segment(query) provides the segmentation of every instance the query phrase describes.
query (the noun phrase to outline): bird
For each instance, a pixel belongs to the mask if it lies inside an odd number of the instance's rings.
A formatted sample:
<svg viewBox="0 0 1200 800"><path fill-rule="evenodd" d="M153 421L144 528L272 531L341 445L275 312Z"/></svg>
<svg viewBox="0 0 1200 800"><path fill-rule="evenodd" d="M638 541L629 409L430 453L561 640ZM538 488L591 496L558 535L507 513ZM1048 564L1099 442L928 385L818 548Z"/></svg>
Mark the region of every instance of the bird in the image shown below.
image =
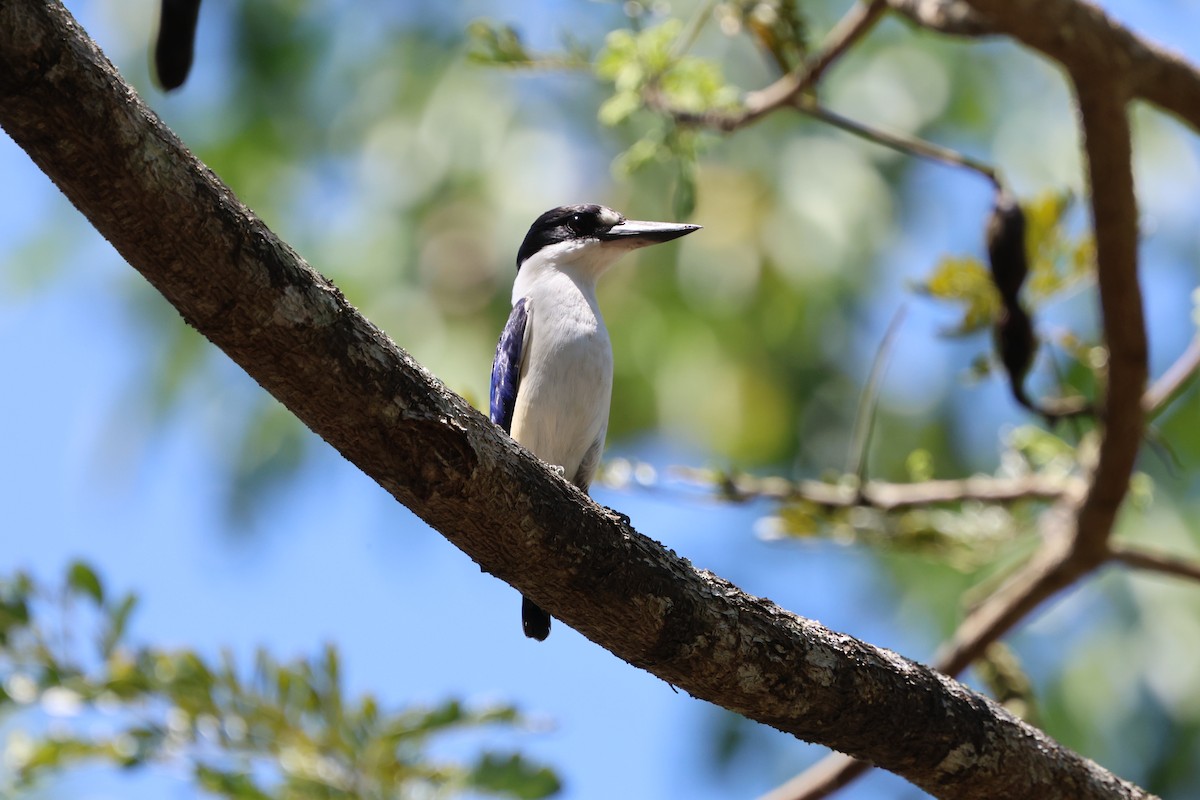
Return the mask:
<svg viewBox="0 0 1200 800"><path fill-rule="evenodd" d="M700 225L632 220L609 208L594 203L555 207L535 219L517 253L511 312L499 339L491 372L490 415L492 422L586 493L595 474L605 444L613 378L613 359L610 339L595 296L598 278L624 254L645 246L671 241L700 229ZM551 616L527 597L522 598L522 619L525 636L542 642L550 633Z"/></svg>

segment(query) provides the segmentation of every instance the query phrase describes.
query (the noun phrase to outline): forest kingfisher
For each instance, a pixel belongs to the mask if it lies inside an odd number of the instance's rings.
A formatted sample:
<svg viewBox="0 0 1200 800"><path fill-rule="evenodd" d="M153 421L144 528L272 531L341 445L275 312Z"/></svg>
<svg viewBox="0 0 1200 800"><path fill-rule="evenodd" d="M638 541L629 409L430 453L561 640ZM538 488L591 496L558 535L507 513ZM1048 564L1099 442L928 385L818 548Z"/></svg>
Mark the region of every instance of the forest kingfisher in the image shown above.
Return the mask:
<svg viewBox="0 0 1200 800"><path fill-rule="evenodd" d="M596 298L596 281L621 255L640 247L670 241L699 229L699 225L628 220L614 210L595 204L563 206L547 211L534 221L517 253L517 273L512 294L513 308L499 340L491 373L490 419L540 459L561 470L564 477L587 492L603 451L609 415L613 374L611 343ZM522 615L525 636L541 641L549 635L551 616L528 598L523 598Z"/></svg>

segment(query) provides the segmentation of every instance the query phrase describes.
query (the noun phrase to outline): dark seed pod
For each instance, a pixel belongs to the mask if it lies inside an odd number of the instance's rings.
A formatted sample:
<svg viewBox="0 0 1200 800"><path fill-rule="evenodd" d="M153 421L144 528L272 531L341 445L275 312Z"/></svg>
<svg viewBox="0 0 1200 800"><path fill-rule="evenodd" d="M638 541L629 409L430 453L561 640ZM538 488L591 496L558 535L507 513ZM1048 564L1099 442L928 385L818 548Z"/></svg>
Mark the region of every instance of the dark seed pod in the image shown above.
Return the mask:
<svg viewBox="0 0 1200 800"><path fill-rule="evenodd" d="M193 62L194 41L199 12L200 0L162 0L158 33L154 53L154 61L156 76L163 89L169 91L179 87L185 82Z"/></svg>
<svg viewBox="0 0 1200 800"><path fill-rule="evenodd" d="M996 194L993 209L988 221L986 234L989 259L993 281L1008 308L1014 306L1019 292L1028 274L1028 263L1025 242L1026 223L1023 211L1013 195L1001 187Z"/></svg>
<svg viewBox="0 0 1200 800"><path fill-rule="evenodd" d="M1008 375L1013 397L1022 405L1035 411L1039 411L1025 393L1024 382L1032 364L1037 345L1030 318L1020 305L1014 302L1002 311L994 327L996 345L1003 365Z"/></svg>

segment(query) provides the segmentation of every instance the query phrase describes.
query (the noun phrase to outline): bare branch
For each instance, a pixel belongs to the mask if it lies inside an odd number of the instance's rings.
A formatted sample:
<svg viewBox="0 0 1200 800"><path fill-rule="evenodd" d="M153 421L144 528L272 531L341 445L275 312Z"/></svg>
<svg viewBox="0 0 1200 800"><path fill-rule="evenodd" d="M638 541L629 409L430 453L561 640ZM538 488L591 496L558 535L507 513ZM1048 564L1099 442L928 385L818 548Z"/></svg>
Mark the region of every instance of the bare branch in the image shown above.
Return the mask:
<svg viewBox="0 0 1200 800"><path fill-rule="evenodd" d="M1153 383L1143 396L1142 407L1148 419L1153 419L1164 411L1193 384L1200 370L1200 335L1191 341L1188 347L1168 370Z"/></svg>
<svg viewBox="0 0 1200 800"><path fill-rule="evenodd" d="M709 486L715 486L735 500L768 499L790 502L802 501L829 508L843 508L866 506L889 512L918 507L959 504L965 502L1008 504L1026 501L1054 501L1069 493L1080 491L1083 484L1080 479L1032 475L1013 478L982 476L951 480L935 480L913 483L868 482L859 488L852 484L834 484L811 480L791 481L780 477L730 476L715 471L686 467L674 467L672 472L685 480Z"/></svg>
<svg viewBox="0 0 1200 800"><path fill-rule="evenodd" d="M830 795L852 782L871 768L870 764L840 753L835 752L828 755L812 766L758 798L758 800L818 800Z"/></svg>
<svg viewBox="0 0 1200 800"><path fill-rule="evenodd" d="M1182 57L1140 37L1108 16L1100 7L1084 0L887 0L890 7L928 28L950 34L978 35L985 33L1006 35L1048 56L1082 78L1095 69L1104 74L1119 70L1127 84L1129 97L1146 101L1177 117L1200 133L1200 72Z"/></svg>
<svg viewBox="0 0 1200 800"><path fill-rule="evenodd" d="M998 187L1002 184L994 167L982 161L930 141L873 127L839 114L821 105L811 98L801 97L796 99L794 106L798 111L859 137L904 154L955 167L960 167L976 172Z"/></svg>
<svg viewBox="0 0 1200 800"><path fill-rule="evenodd" d="M1200 562L1169 554L1143 549L1133 545L1114 543L1110 546L1111 558L1128 566L1200 581Z"/></svg>
<svg viewBox="0 0 1200 800"><path fill-rule="evenodd" d="M1137 207L1131 167L1132 149L1127 110L1131 85L1148 100L1157 93L1140 84L1141 77L1155 64L1160 74L1187 66L1148 46L1088 4L1067 0L1011 2L1007 0L962 0L991 25L1058 60L1071 73L1080 115L1082 141L1087 160L1093 227L1096 239L1100 304L1109 356L1102 437L1096 466L1082 499L1067 494L1042 516L1043 545L1031 561L965 619L937 657L936 668L953 676L962 671L989 646L1045 601L1100 566L1112 553L1109 542L1115 515L1126 494L1144 430L1143 393L1147 378L1147 344L1137 268ZM822 796L823 787L846 784L862 768L831 756L812 769L821 771L822 781L806 781L804 773L793 780L808 791L805 800ZM1163 106L1187 118L1180 110L1194 111L1193 128L1200 119L1200 76L1187 67L1194 105Z"/></svg>

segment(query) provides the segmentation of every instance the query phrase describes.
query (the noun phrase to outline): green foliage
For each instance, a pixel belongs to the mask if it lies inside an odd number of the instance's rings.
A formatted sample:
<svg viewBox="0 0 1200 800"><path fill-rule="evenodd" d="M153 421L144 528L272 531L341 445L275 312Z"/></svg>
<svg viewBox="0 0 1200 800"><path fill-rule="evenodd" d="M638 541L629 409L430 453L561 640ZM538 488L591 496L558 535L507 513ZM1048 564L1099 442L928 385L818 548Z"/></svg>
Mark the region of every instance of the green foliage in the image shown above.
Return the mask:
<svg viewBox="0 0 1200 800"><path fill-rule="evenodd" d="M965 335L985 329L998 318L1001 307L1000 297L993 283L987 266L977 257L962 257L946 256L939 261L934 270L918 288L922 292L936 299L964 306L962 319L954 328L944 331L947 335Z"/></svg>
<svg viewBox="0 0 1200 800"><path fill-rule="evenodd" d="M550 55L532 53L526 47L519 32L513 26L501 24L488 20L479 19L471 22L466 29L468 44L467 56L472 62L497 67L573 69L588 67L591 55L583 45L572 39L566 39L562 53Z"/></svg>
<svg viewBox="0 0 1200 800"><path fill-rule="evenodd" d="M534 62L534 58L525 47L518 32L511 25L501 25L485 20L477 20L468 25L467 32L469 43L468 58L479 63L500 66L531 66Z"/></svg>
<svg viewBox="0 0 1200 800"><path fill-rule="evenodd" d="M725 82L719 65L712 61L684 54L686 45L682 21L670 18L661 24L640 30L617 30L609 33L594 65L596 76L612 83L614 92L598 109L598 118L603 125L614 127L627 122L650 103L690 114L733 108L737 92ZM669 164L674 178L674 214L682 219L694 211L696 200L695 162L702 145L697 131L679 127L667 118L656 116L638 140L616 159L614 167L618 174L626 177L655 162Z"/></svg>
<svg viewBox="0 0 1200 800"><path fill-rule="evenodd" d="M731 107L736 99L736 92L724 80L719 65L709 60L681 54L683 23L675 18L641 31L617 30L607 35L603 49L596 57L595 70L598 77L612 82L615 92L600 108L598 115L601 122L610 126L619 124L644 105L646 93L653 91L666 106L685 112L696 113Z"/></svg>
<svg viewBox="0 0 1200 800"><path fill-rule="evenodd" d="M560 790L560 783L556 775L547 768L531 763L519 754L504 756L485 754L470 772L467 782L471 787L480 791L527 800L534 800L554 794Z"/></svg>
<svg viewBox="0 0 1200 800"><path fill-rule="evenodd" d="M951 504L911 506L888 511L872 507L868 501L857 507L827 506L810 499L786 500L774 513L768 527L770 535L801 538L827 538L842 544L861 544L879 552L912 555L942 563L963 573L974 573L989 564L1025 553L1032 539L1030 521L1044 502L1028 498L1005 506L973 500ZM1078 448L1053 433L1034 426L1020 426L1006 435L1000 476L1017 474L1042 476L1053 480L1075 474L1080 457ZM934 455L922 447L910 452L904 463L907 481L916 483L936 478ZM855 477L834 475L829 478L830 484L855 487ZM715 478L716 483L734 486L733 475ZM1092 438L1087 438L1083 447L1092 447Z"/></svg>
<svg viewBox="0 0 1200 800"><path fill-rule="evenodd" d="M228 653L215 663L192 651L130 646L122 636L135 603L131 595L108 603L99 576L84 562L71 564L64 589L54 594L22 574L0 581L0 686L0 715L12 717L17 728L4 756L12 774L0 773L0 793L9 796L84 761L101 761L128 768L161 761L188 761L197 785L219 797L255 800L321 797L353 799L427 795L444 796L467 790L526 800L550 796L561 788L555 773L520 756L487 752L462 765L434 760L427 751L435 738L457 730L521 726L524 720L511 705L473 709L452 699L434 707L384 711L372 696L352 698L343 695L340 660L332 645L316 657L282 664L261 649L249 674L244 676ZM95 650L70 646L76 637L60 635L46 618L54 595L68 608L80 603L97 614L99 633ZM118 720L116 731L101 734L85 720L101 708ZM68 723L35 734L37 710ZM79 624L83 614L56 623L64 630Z"/></svg>
<svg viewBox="0 0 1200 800"><path fill-rule="evenodd" d="M1015 715L1036 726L1039 722L1032 682L1022 666L1020 660L1012 648L1002 643L994 643L986 649L983 655L975 664L974 670L994 698Z"/></svg>
<svg viewBox="0 0 1200 800"><path fill-rule="evenodd" d="M745 0L737 4L743 23L759 44L772 57L781 72L790 72L801 67L808 51L808 26L796 0Z"/></svg>
<svg viewBox="0 0 1200 800"><path fill-rule="evenodd" d="M67 580L68 586L74 591L87 596L97 605L103 605L103 589L98 576L90 566L81 561L75 561L69 566Z"/></svg>

